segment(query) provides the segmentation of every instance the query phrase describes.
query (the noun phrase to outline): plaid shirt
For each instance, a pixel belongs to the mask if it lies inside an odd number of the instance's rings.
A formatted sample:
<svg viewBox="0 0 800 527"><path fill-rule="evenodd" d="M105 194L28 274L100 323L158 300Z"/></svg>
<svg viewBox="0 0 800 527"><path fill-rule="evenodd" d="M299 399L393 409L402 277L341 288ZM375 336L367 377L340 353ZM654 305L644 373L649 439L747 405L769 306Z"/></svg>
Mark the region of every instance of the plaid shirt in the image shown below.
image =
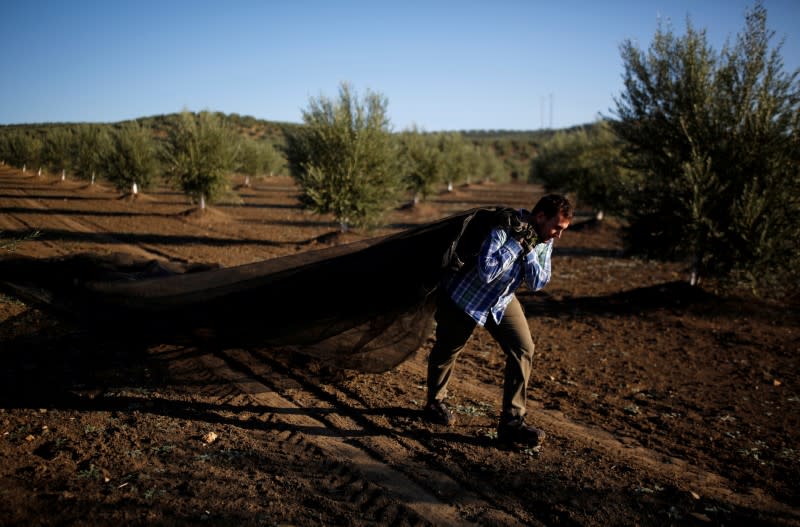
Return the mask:
<svg viewBox="0 0 800 527"><path fill-rule="evenodd" d="M477 264L462 275L458 274L452 277L445 285L445 289L456 304L480 325L484 327L490 312L495 323L499 323L514 293L524 280L531 291L541 290L549 281L551 274L551 257L553 241L538 244L534 249L521 257L523 249L519 242L509 237L504 229L494 228L482 245Z"/></svg>

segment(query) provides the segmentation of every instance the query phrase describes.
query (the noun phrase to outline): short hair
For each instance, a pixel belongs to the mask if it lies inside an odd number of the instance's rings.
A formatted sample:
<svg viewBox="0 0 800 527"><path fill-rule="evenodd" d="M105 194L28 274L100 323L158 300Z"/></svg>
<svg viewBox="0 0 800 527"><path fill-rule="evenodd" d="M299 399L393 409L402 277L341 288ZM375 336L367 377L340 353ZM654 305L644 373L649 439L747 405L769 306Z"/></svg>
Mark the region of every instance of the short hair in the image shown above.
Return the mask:
<svg viewBox="0 0 800 527"><path fill-rule="evenodd" d="M536 214L540 211L544 213L547 218L551 218L556 216L560 212L565 219L571 220L574 214L573 207L570 201L565 196L557 194L549 194L542 197L533 208L531 214Z"/></svg>

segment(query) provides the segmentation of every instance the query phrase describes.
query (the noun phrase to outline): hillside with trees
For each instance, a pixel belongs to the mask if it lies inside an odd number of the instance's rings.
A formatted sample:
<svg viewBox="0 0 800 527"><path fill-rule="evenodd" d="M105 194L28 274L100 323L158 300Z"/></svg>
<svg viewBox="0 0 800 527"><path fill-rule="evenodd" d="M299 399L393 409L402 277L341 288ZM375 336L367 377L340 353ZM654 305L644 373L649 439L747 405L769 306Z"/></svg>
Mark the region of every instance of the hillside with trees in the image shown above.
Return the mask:
<svg viewBox="0 0 800 527"><path fill-rule="evenodd" d="M116 123L42 123L0 126L0 161L17 168L57 174L64 180L75 178L93 183L98 180L107 182L121 191L135 194L157 184L166 184L182 190L192 202L202 205L230 195L232 175L241 175L247 188L255 178L292 172L303 190L304 203L321 213L331 210L335 199L340 216L356 214L355 225L376 223L387 209L406 202L417 203L438 192L454 190L454 186L489 181L501 182L525 180L539 143L553 132L495 131L455 131L393 130L387 116L387 100L383 104L385 142L374 161L387 164L379 182L372 190L359 186L369 180L361 178L354 187L328 175L337 173L332 164L324 170L299 168L313 156L344 149L355 136L339 135L344 142L325 146L343 123L324 113L334 110L319 105L357 104L352 93L349 104L340 92L339 100L311 100L303 123L275 122L242 115L205 111L150 116ZM312 151L298 153L299 144L315 134L320 137ZM324 184L337 193L349 188L350 196L337 196L329 192L326 198L319 197ZM200 164L207 168L216 175L200 175ZM381 197L378 203L370 206L368 196ZM177 168L191 159L195 168ZM343 207L347 200L351 210L345 215ZM313 191L309 174L316 174ZM366 109L354 106L349 110L356 112ZM325 162L336 163L345 161L333 159ZM385 99L381 93L372 96ZM352 132L361 126L356 122Z"/></svg>

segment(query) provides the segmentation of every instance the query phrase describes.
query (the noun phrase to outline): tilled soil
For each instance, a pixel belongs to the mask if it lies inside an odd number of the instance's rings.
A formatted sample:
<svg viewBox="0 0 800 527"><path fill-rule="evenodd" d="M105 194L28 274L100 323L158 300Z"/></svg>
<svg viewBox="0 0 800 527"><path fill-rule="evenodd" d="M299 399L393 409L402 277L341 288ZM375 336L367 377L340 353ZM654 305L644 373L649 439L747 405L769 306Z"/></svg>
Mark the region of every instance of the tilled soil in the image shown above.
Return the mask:
<svg viewBox="0 0 800 527"><path fill-rule="evenodd" d="M507 449L495 442L504 363L503 353L483 329L476 332L459 362L449 400L458 422L450 428L427 424L421 417L426 359L432 340L400 367L381 375L331 370L299 355L278 354L267 349L203 349L165 345L138 347L128 335L99 336L6 296L0 299L0 525L641 525L800 525L800 383L797 354L800 332L798 308L687 286L682 266L625 257L616 222L597 223L578 219L554 251L554 279L542 293L519 292L538 348L530 386L529 419L547 431L548 440L542 449ZM121 252L173 261L237 265L391 232L487 203L529 208L542 189L524 184L477 184L435 197L415 209L394 211L381 231L337 234L331 218L315 216L301 209L292 180L279 176L237 190L238 198L200 214L177 192L160 188L132 199L101 186L46 178L0 166L0 231L15 238L35 229L42 235L17 247L18 254L43 257L83 252Z"/></svg>

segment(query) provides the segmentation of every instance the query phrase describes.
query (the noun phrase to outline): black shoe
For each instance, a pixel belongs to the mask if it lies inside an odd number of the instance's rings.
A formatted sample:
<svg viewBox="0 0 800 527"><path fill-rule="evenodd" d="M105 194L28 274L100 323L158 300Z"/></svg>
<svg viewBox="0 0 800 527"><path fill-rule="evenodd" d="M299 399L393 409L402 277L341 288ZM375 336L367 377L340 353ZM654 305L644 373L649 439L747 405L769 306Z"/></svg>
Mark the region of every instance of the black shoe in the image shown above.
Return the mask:
<svg viewBox="0 0 800 527"><path fill-rule="evenodd" d="M441 425L450 426L455 422L455 418L453 415L444 403L440 401L434 401L427 404L424 410L424 413L427 420L432 423Z"/></svg>
<svg viewBox="0 0 800 527"><path fill-rule="evenodd" d="M524 417L521 417L501 422L497 430L497 437L500 442L507 443L521 444L530 447L535 447L540 445L544 442L546 435L544 431L526 423Z"/></svg>

